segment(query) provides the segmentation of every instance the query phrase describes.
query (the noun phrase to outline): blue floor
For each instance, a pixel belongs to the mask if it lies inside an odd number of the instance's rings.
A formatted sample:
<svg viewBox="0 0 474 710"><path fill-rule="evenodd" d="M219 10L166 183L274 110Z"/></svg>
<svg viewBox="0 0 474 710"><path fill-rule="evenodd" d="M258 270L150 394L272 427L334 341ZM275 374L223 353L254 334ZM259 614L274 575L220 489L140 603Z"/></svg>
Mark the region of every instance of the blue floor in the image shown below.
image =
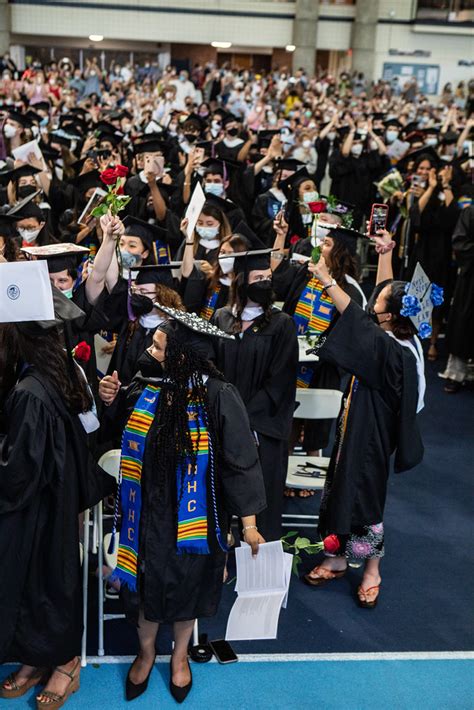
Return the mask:
<svg viewBox="0 0 474 710"><path fill-rule="evenodd" d="M450 710L471 710L474 706L474 662L466 660L438 661L404 661L346 661L247 663L241 662L225 666L215 664L193 665L194 686L185 703L185 707L223 710L281 710L315 708L319 710ZM96 667L89 666L81 673L81 690L66 703L69 710L131 707L135 710L178 707L168 692L168 665L160 662L152 674L147 692L130 705L123 699L123 688L128 666L121 664ZM0 701L0 708L6 706L21 709L34 707L34 694L11 702Z"/></svg>

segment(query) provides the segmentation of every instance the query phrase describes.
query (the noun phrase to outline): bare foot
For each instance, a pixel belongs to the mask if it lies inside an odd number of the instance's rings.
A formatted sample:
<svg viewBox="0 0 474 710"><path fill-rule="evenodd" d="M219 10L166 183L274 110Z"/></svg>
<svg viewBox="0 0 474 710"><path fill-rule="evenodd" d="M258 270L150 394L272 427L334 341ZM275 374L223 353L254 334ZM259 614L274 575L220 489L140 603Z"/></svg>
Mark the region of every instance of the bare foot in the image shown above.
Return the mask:
<svg viewBox="0 0 474 710"><path fill-rule="evenodd" d="M366 590L372 587L380 586L381 582L381 578L378 573L372 574L374 573L369 573L365 570L361 584L361 587Z"/></svg>
<svg viewBox="0 0 474 710"><path fill-rule="evenodd" d="M317 566L333 572L337 572L345 570L347 567L347 561L345 557L337 556L339 557L325 557L321 564Z"/></svg>
<svg viewBox="0 0 474 710"><path fill-rule="evenodd" d="M177 659L173 654L172 659L172 680L173 684L179 687L183 687L189 684L191 680L191 673L187 657L181 659Z"/></svg>

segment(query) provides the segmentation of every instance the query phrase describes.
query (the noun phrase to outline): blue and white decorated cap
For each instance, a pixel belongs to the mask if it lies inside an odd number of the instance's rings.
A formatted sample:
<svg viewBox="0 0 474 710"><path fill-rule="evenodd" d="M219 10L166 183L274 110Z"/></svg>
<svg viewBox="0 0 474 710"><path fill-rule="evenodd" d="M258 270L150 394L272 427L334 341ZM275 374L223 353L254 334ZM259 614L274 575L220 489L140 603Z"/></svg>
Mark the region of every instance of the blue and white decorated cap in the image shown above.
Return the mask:
<svg viewBox="0 0 474 710"><path fill-rule="evenodd" d="M432 331L431 322L433 307L443 304L443 289L430 281L420 264L421 263L417 263L412 279L407 285L406 290L406 294L402 299L402 308L399 314L409 317L416 328L420 338L425 338L430 337Z"/></svg>

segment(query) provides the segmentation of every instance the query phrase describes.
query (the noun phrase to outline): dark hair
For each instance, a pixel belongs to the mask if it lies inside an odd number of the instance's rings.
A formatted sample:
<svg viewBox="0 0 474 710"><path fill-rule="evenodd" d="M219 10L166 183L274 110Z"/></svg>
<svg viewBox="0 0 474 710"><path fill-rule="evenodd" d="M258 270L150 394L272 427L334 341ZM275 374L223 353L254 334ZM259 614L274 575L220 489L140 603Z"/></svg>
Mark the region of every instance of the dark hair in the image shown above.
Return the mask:
<svg viewBox="0 0 474 710"><path fill-rule="evenodd" d="M416 334L417 330L410 318L400 315L400 311L403 306L402 299L406 292L405 290L407 281L392 281L390 285L390 290L386 298L386 312L392 314L391 329L394 335L401 340L407 340L411 338Z"/></svg>
<svg viewBox="0 0 474 710"><path fill-rule="evenodd" d="M346 284L345 275L349 275L358 281L359 273L359 267L357 257L351 253L344 243L335 238L332 249L329 254L328 263L332 276L336 281L338 285L344 288ZM331 236L330 231L327 236Z"/></svg>
<svg viewBox="0 0 474 710"><path fill-rule="evenodd" d="M0 328L0 372L2 372L2 388L5 393L14 386L17 378L18 367L28 363L43 378L51 383L61 396L71 414L78 414L89 410L92 405L92 399L85 380L81 375L73 377L68 364L68 356L61 341L60 335L57 329L50 330L40 335L31 336L26 334L15 324L6 324Z"/></svg>
<svg viewBox="0 0 474 710"><path fill-rule="evenodd" d="M201 214L212 217L219 222L219 240L221 241L230 235L231 231L231 226L224 212L216 206L210 202L206 201L201 211ZM195 239L194 253L196 253L199 245L199 240Z"/></svg>
<svg viewBox="0 0 474 710"><path fill-rule="evenodd" d="M236 253L243 252L250 249L249 241L243 236L239 234L235 234L222 240L219 250L220 255L223 244L229 244ZM218 258L209 277L209 281L208 286L211 291L215 289L219 283L219 279L222 275L222 273Z"/></svg>
<svg viewBox="0 0 474 710"><path fill-rule="evenodd" d="M247 302L247 284L245 281L245 273L239 273L235 277L231 286L229 300L229 306L236 306L236 322L234 325L234 333L241 333L242 321L241 316ZM270 321L272 310L272 304L275 297L273 293L272 302L266 307L264 307L264 323L268 324Z"/></svg>
<svg viewBox="0 0 474 710"><path fill-rule="evenodd" d="M9 235L4 234L6 230L3 230L3 234L0 235L4 240L4 247L3 256L7 262L13 262L18 260L21 254L16 239L11 236L11 232Z"/></svg>

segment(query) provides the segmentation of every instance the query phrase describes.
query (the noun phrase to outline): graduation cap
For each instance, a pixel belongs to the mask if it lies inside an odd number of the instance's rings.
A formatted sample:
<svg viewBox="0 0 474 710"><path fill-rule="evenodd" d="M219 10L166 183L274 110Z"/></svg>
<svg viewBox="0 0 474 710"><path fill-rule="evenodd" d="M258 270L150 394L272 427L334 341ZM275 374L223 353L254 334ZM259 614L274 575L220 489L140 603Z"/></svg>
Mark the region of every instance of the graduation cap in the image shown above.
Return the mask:
<svg viewBox="0 0 474 710"><path fill-rule="evenodd" d="M11 120L21 125L25 128L31 128L33 124L33 120L25 114L14 110L9 110L7 117Z"/></svg>
<svg viewBox="0 0 474 710"><path fill-rule="evenodd" d="M197 335L203 338L215 338L234 339L234 337L226 333L208 321L201 318L194 313L182 311L171 307L161 305L158 301L153 305L169 316L171 320L157 327L162 330L172 337L176 337L180 342L191 347L197 342L193 336Z"/></svg>
<svg viewBox="0 0 474 710"><path fill-rule="evenodd" d="M168 147L165 141L161 139L154 139L150 140L144 140L134 144L133 147L133 151L135 155L146 153L153 153L160 152L166 157L168 151Z"/></svg>
<svg viewBox="0 0 474 710"><path fill-rule="evenodd" d="M314 182L314 175L310 175L305 166L284 180L280 182L279 186L285 193L289 193L290 191L294 193L299 185L306 180L310 180Z"/></svg>
<svg viewBox="0 0 474 710"><path fill-rule="evenodd" d="M231 113L227 113L224 117L222 122L224 127L230 123L234 122L238 123L242 122L241 118Z"/></svg>
<svg viewBox="0 0 474 710"><path fill-rule="evenodd" d="M47 260L49 274L58 273L65 270L71 271L77 269L84 258L89 252L89 249L72 243L61 243L42 246L21 248L22 252L31 257L35 257L39 260Z"/></svg>
<svg viewBox="0 0 474 710"><path fill-rule="evenodd" d="M365 235L351 228L341 226L337 226L332 228L330 233L330 237L346 247L347 249L352 255L356 255L357 244L357 240L361 238L366 239Z"/></svg>
<svg viewBox="0 0 474 710"><path fill-rule="evenodd" d="M69 149L73 141L74 141L81 137L79 136L68 134L60 130L61 131L55 131L50 134L51 143L58 144L63 146Z"/></svg>
<svg viewBox="0 0 474 710"><path fill-rule="evenodd" d="M38 190L23 199L8 211L7 215L14 217L15 222L17 222L29 218L36 218L39 222L44 221L44 217L41 210L33 200L40 194L41 190Z"/></svg>
<svg viewBox="0 0 474 710"><path fill-rule="evenodd" d="M411 280L406 287L406 294L402 299L402 308L399 315L409 317L416 329L420 338L425 338L431 335L432 329L430 324L433 307L443 304L443 289L436 285L431 283L420 264L417 263Z"/></svg>
<svg viewBox="0 0 474 710"><path fill-rule="evenodd" d="M37 337L43 335L49 331L58 328L62 329L66 325L71 324L84 318L85 314L72 300L67 298L60 290L51 285L54 314L54 320L35 320L17 323L16 327L26 335L33 337ZM37 300L37 294L33 291L31 294L31 300L32 304ZM67 347L68 355L69 356L70 351Z"/></svg>
<svg viewBox="0 0 474 710"><path fill-rule="evenodd" d="M186 131L186 125L193 126L199 129L200 133L203 133L207 127L207 123L202 117L195 113L190 113L186 118L182 124L183 129Z"/></svg>
<svg viewBox="0 0 474 710"><path fill-rule="evenodd" d="M4 174L7 181L14 181L19 179L23 177L33 176L42 172L42 170L28 164L24 164L11 170Z"/></svg>
<svg viewBox="0 0 474 710"><path fill-rule="evenodd" d="M135 284L137 285L153 283L154 284L161 284L170 288L174 288L174 282L172 272L173 269L180 269L182 262L171 262L167 264L157 264L137 266L132 269L133 272L138 272L135 279Z"/></svg>
<svg viewBox="0 0 474 710"><path fill-rule="evenodd" d="M294 158L282 158L277 160L276 164L277 170L286 170L297 171L301 168L303 168L304 164Z"/></svg>
<svg viewBox="0 0 474 710"><path fill-rule="evenodd" d="M434 167L439 167L441 162L440 158L432 146L425 146L425 147L412 151L399 160L396 167L402 172L406 172L408 168L408 164L413 161L418 161L422 156L431 162Z"/></svg>
<svg viewBox="0 0 474 710"><path fill-rule="evenodd" d="M35 111L43 111L48 113L51 109L51 104L47 101L41 101L34 104L33 104Z"/></svg>
<svg viewBox="0 0 474 710"><path fill-rule="evenodd" d="M272 129L270 130L263 130L258 133L257 138L257 144L259 148L265 148L269 146L274 136L280 134L280 129Z"/></svg>
<svg viewBox="0 0 474 710"><path fill-rule="evenodd" d="M384 121L384 125L387 129L391 126L395 127L401 130L404 128L403 124L395 117L391 117L385 120Z"/></svg>
<svg viewBox="0 0 474 710"><path fill-rule="evenodd" d="M148 249L151 249L153 242L160 240L167 236L167 231L157 225L146 222L136 217L128 215L123 220L124 227L126 227L124 236L133 236L139 238Z"/></svg>
<svg viewBox="0 0 474 710"><path fill-rule="evenodd" d="M244 237L248 241L251 248L256 249L264 249L265 245L262 241L248 225L247 223L241 220L236 226L232 234L234 236L239 235Z"/></svg>
<svg viewBox="0 0 474 710"><path fill-rule="evenodd" d="M14 227L15 217L6 213L0 213L0 235L3 237L10 237L14 235Z"/></svg>
<svg viewBox="0 0 474 710"><path fill-rule="evenodd" d="M205 193L206 201L201 212L205 212L207 206L211 205L218 208L226 215L233 210L237 209L237 205L233 202L227 199L209 193Z"/></svg>
<svg viewBox="0 0 474 710"><path fill-rule="evenodd" d="M89 189L98 187L105 188L100 178L99 170L94 169L85 173L81 174L76 177L71 181L76 188L82 193L86 193Z"/></svg>
<svg viewBox="0 0 474 710"><path fill-rule="evenodd" d="M117 131L113 132L104 131L99 133L98 140L99 144L103 142L109 142L115 147L119 145L124 138L124 134Z"/></svg>
<svg viewBox="0 0 474 710"><path fill-rule="evenodd" d="M428 127L418 128L418 131L422 132L424 136L431 134L433 134L438 135L440 132L440 128L436 126L430 126Z"/></svg>
<svg viewBox="0 0 474 710"><path fill-rule="evenodd" d="M242 272L245 276L245 283L247 280L248 273L253 270L266 270L270 268L270 256L273 250L272 248L264 248L255 250L233 253L232 256L235 257L234 268L234 273L236 276ZM224 255L218 258L224 258L229 255Z"/></svg>
<svg viewBox="0 0 474 710"><path fill-rule="evenodd" d="M33 123L40 123L41 120L42 122L43 117L31 109L28 109L25 115L25 117L29 118Z"/></svg>
<svg viewBox="0 0 474 710"><path fill-rule="evenodd" d="M206 141L200 141L196 142L195 147L204 149L204 151L205 155L212 156L213 141L209 140L204 140Z"/></svg>

